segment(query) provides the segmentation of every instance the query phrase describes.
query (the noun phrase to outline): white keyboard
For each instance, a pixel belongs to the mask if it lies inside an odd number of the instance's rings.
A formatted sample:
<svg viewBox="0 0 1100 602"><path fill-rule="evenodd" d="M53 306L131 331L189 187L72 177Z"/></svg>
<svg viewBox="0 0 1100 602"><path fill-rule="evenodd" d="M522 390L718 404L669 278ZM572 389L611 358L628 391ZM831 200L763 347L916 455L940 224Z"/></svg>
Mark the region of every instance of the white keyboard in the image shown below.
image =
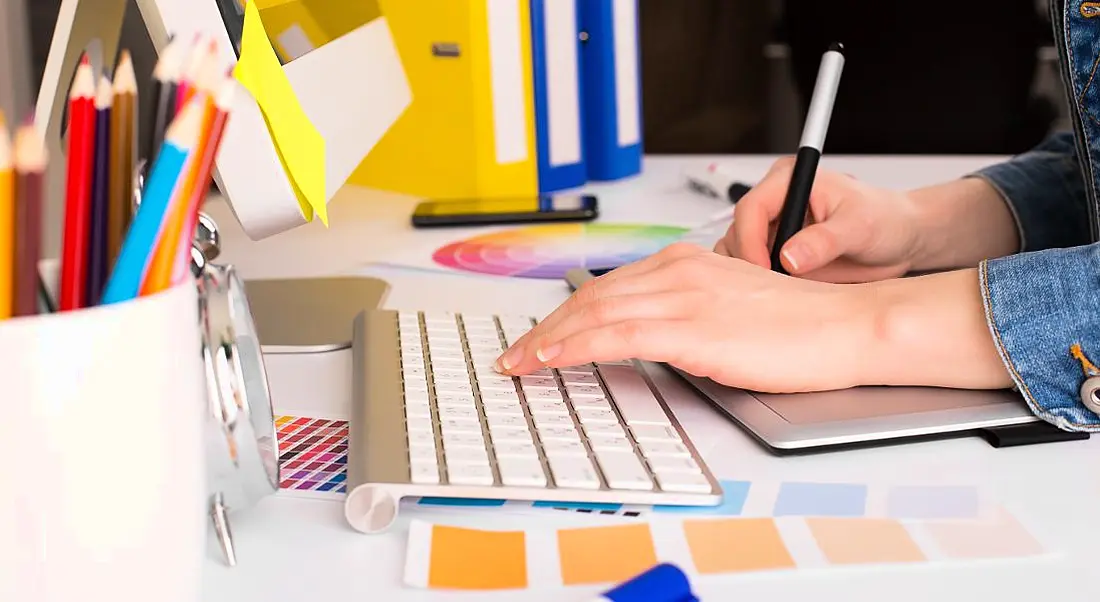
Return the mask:
<svg viewBox="0 0 1100 602"><path fill-rule="evenodd" d="M353 449L348 461L354 473L357 457L407 456L407 473L380 462L366 462L365 481L372 482L371 469L387 482L406 479L420 495L561 501L708 505L720 503L720 488L676 421L657 398L639 368L631 362L546 369L517 379L497 373L492 365L507 346L532 328L534 320L524 317L484 316L372 311L367 327L366 361L362 403L399 408L399 412L367 407L358 415L375 417L362 428L361 449ZM399 350L392 365L378 358L387 344Z"/></svg>

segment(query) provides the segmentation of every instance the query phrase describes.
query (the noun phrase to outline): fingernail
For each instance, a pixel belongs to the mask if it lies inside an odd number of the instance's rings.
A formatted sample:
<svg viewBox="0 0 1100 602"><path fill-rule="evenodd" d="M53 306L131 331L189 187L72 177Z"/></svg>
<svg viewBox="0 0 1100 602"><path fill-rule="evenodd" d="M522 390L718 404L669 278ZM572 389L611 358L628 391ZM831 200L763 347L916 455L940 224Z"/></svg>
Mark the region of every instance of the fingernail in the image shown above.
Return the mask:
<svg viewBox="0 0 1100 602"><path fill-rule="evenodd" d="M781 254L786 260L789 265L792 269L792 271L797 271L799 268L800 259L797 257L802 254L798 245L796 245L792 248L790 247L782 249Z"/></svg>
<svg viewBox="0 0 1100 602"><path fill-rule="evenodd" d="M518 364L519 358L521 352L518 347L514 346L509 349L497 359L494 365L494 369L498 372L505 373L513 368Z"/></svg>
<svg viewBox="0 0 1100 602"><path fill-rule="evenodd" d="M562 346L560 343L556 343L547 347L541 347L536 351L536 356L541 362L546 363L552 360L560 354L562 350Z"/></svg>

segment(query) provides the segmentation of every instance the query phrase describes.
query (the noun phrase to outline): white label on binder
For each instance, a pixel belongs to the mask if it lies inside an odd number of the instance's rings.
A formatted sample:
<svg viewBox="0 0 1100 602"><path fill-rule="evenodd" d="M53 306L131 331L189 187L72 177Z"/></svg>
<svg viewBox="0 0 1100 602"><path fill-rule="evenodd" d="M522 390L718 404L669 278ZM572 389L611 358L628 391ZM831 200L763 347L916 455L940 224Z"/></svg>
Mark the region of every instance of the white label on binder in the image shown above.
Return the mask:
<svg viewBox="0 0 1100 602"><path fill-rule="evenodd" d="M302 28L296 23L292 24L278 36L277 40L286 61L290 62L314 50L315 48Z"/></svg>
<svg viewBox="0 0 1100 602"><path fill-rule="evenodd" d="M523 161L528 158L524 94L524 81L519 0L487 0L487 20L492 103L496 156L499 165Z"/></svg>
<svg viewBox="0 0 1100 602"><path fill-rule="evenodd" d="M581 159L579 90L577 62L577 28L576 3L572 0L551 0L544 3L544 7L547 104L547 116L549 135L549 161L552 166L578 163Z"/></svg>
<svg viewBox="0 0 1100 602"><path fill-rule="evenodd" d="M618 143L620 147L630 146L640 142L638 59L637 22L636 0L613 0L613 27L617 116Z"/></svg>

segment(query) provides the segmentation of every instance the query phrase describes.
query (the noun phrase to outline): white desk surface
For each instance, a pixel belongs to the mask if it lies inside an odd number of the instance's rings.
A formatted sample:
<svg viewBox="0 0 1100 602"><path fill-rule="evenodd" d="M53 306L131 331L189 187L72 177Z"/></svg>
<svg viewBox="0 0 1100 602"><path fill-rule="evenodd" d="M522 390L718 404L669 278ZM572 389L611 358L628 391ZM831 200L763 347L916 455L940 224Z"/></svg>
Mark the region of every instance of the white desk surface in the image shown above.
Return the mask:
<svg viewBox="0 0 1100 602"><path fill-rule="evenodd" d="M681 421L719 478L774 481L805 480L879 483L947 481L985 487L1036 524L1060 555L1054 558L912 568L884 566L873 569L693 577L695 592L704 600L805 601L810 599L882 602L979 599L1000 601L1093 600L1100 563L1100 440L997 450L978 439L964 439L789 458L773 457L704 406L677 409ZM239 566L226 569L212 551L204 579L205 601L505 600L580 601L605 588L558 588L540 591L443 593L405 588L402 579L408 520L415 515L406 511L391 531L374 537L353 532L344 522L341 503L274 497L232 518L239 554ZM206 209L218 222L223 238L223 262L236 264L246 278L308 276L359 271L388 279L393 288L386 305L393 308L545 314L569 295L564 283L446 275L390 269L361 270L364 264L384 260L392 249L421 244L425 235L407 225L414 199L353 189L332 202L328 231L318 222L258 243L247 240L222 202L213 200ZM680 175L684 166L717 160L748 182L755 182L772 162L770 157L648 157L642 176L623 182L590 187L599 194L603 220L695 225L723 208L725 203L686 191ZM994 157L944 158L826 158L824 164L881 185L913 187L954 177L999 159ZM417 511L415 518L483 528L524 528L532 518L501 515L479 516ZM546 527L617 519L554 515L543 520ZM276 409L324 406L325 400L276 400ZM285 377L311 379L309 368L304 365Z"/></svg>

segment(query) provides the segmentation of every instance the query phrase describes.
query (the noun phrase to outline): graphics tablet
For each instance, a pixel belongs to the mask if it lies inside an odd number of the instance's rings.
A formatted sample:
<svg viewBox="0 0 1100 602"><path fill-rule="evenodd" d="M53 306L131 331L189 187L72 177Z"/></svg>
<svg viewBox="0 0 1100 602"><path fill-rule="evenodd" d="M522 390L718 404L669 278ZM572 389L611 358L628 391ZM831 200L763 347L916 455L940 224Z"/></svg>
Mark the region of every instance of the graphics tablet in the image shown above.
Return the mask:
<svg viewBox="0 0 1100 602"><path fill-rule="evenodd" d="M846 390L795 394L765 394L727 387L666 365L693 387L695 391L771 451L778 454L792 454L840 448L896 443L913 440L980 434L997 447L1022 444L1087 438L1087 434L1062 432L1035 417L1018 393L1006 390L987 391L918 387L858 387ZM577 269L566 277L574 289L593 276Z"/></svg>

